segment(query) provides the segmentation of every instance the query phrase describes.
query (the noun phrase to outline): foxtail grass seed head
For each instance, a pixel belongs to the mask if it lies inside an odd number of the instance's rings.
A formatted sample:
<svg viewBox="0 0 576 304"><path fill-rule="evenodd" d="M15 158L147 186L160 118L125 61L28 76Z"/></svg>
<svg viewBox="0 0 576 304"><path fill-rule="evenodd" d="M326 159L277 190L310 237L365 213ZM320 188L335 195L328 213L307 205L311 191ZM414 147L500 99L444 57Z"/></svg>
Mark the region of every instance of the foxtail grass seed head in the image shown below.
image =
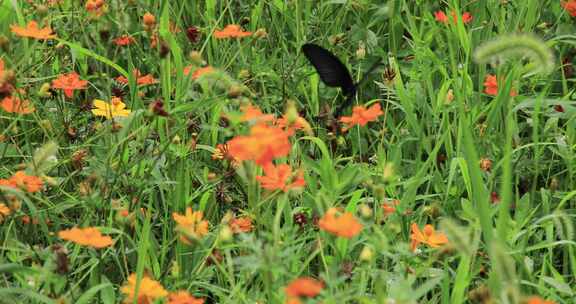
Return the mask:
<svg viewBox="0 0 576 304"><path fill-rule="evenodd" d="M372 248L368 246L364 246L361 252L359 257L361 261L366 262L371 262L374 256L374 252Z"/></svg>
<svg viewBox="0 0 576 304"><path fill-rule="evenodd" d="M188 56L192 64L199 66L203 65L204 63L201 52L195 51L191 51Z"/></svg>
<svg viewBox="0 0 576 304"><path fill-rule="evenodd" d="M38 92L38 96L44 98L48 98L52 97L51 88L51 87L50 83L43 83Z"/></svg>
<svg viewBox="0 0 576 304"><path fill-rule="evenodd" d="M372 217L373 215L373 211L371 207L366 204L361 204L359 209L360 213L360 214L364 219L368 219Z"/></svg>
<svg viewBox="0 0 576 304"><path fill-rule="evenodd" d="M40 15L44 15L48 13L49 11L49 7L43 4L39 4L37 5L36 6L36 13Z"/></svg>
<svg viewBox="0 0 576 304"><path fill-rule="evenodd" d="M518 57L522 58L527 57L531 61L526 67L528 71L535 73L550 74L555 68L555 61L554 54L551 48L542 40L533 35L527 34L511 34L500 36L491 41L485 42L476 49L474 53L474 59L478 64L492 63L509 60L511 58Z"/></svg>
<svg viewBox="0 0 576 304"><path fill-rule="evenodd" d="M0 35L0 49L4 50L2 51L7 51L10 45L10 41L6 36L2 35Z"/></svg>
<svg viewBox="0 0 576 304"><path fill-rule="evenodd" d="M357 50L356 51L356 58L359 60L361 60L365 58L366 54L366 48L364 44L365 43L360 43L360 44Z"/></svg>
<svg viewBox="0 0 576 304"><path fill-rule="evenodd" d="M268 37L268 34L266 30L267 29L261 28L255 31L254 36L256 39L264 39Z"/></svg>
<svg viewBox="0 0 576 304"><path fill-rule="evenodd" d="M233 238L233 232L231 228L227 225L223 225L220 230L219 235L219 240L222 242L227 242L232 240Z"/></svg>
<svg viewBox="0 0 576 304"><path fill-rule="evenodd" d="M239 71L238 76L239 79L246 80L250 78L251 76L251 75L250 71L246 69L243 69Z"/></svg>

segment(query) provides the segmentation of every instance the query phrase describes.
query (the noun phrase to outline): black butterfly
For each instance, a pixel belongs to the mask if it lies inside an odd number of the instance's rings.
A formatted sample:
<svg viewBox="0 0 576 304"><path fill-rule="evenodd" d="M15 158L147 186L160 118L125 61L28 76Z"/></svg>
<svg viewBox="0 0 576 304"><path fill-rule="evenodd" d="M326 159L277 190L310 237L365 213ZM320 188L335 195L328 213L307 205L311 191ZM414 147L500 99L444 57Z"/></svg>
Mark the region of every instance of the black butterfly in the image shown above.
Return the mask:
<svg viewBox="0 0 576 304"><path fill-rule="evenodd" d="M371 66L363 78L359 82L355 84L349 71L343 63L333 54L329 51L315 44L303 44L302 50L309 61L314 66L322 81L329 87L340 87L345 98L345 102L336 110L334 116L339 116L342 111L351 104L358 87L365 81L367 75L369 75L381 62L380 58Z"/></svg>

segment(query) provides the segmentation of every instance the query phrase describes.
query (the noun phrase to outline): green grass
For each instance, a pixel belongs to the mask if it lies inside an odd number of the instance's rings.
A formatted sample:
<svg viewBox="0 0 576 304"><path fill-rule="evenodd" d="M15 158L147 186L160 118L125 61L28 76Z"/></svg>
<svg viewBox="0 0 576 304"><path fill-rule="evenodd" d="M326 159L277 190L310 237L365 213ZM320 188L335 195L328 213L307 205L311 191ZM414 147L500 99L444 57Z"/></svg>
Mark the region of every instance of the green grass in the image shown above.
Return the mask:
<svg viewBox="0 0 576 304"><path fill-rule="evenodd" d="M0 48L5 68L15 72L15 85L37 110L26 116L0 111L0 179L6 179L20 169L45 178L44 191L32 194L0 186L0 202L19 201L21 206L0 220L0 303L121 303L125 297L119 290L131 273L156 279L169 291L186 290L209 303L285 303L284 287L297 277L309 276L324 281L323 293L305 303L519 303L533 294L558 303L576 303L575 209L576 205L576 114L573 67L576 21L556 0L497 1L362 0L348 1L214 1L108 1L108 13L92 20L81 1L63 0L60 5L45 8L22 1L0 0ZM279 161L304 170L306 185L301 191L273 192L262 189L254 177L262 172L249 161L235 171L231 165L211 158L214 147L248 131L247 124L238 122L239 107L249 101L280 118L290 100L313 127L313 135L300 132L291 137L291 154ZM378 56L385 62L359 90L355 105L380 103L385 113L378 121L341 133L329 129L330 120L316 118L343 101L336 89L325 87L299 49L306 42L318 43L338 55L351 70L356 81ZM352 212L364 226L363 232L347 241L318 229L314 222L333 206ZM210 224L209 234L191 245L180 242L172 213L184 213L186 207L202 211ZM72 227L94 227L113 237L115 245L99 250L63 241L56 233ZM448 236L449 247L436 249L421 244L417 252L410 251L410 224L431 224ZM59 89L48 98L38 93L43 84L74 70L90 85L67 100ZM93 98L108 101L120 91L131 115L114 123L90 113ZM10 24L24 25L33 20L50 24L59 38L48 42L18 37L10 32ZM219 40L212 33L228 24L242 24L247 31L266 30L267 37ZM227 237L224 219L229 212L253 217L254 231ZM183 74L183 68L194 63L194 51L219 72L194 80ZM153 48L141 22L145 11L155 15L161 44ZM131 71L136 68L159 79L159 84L138 88ZM498 76L500 93L495 97L484 93L486 74ZM136 38L135 45L116 47L111 40L126 33ZM472 23L453 22L449 11L471 12ZM162 99L168 118L153 114L148 105ZM384 217L382 202L399 199L396 213ZM188 41L185 30L194 25L201 33L197 42ZM435 11L448 13L448 25L434 20ZM114 79L122 74L130 79L127 86L119 86ZM492 160L491 170L481 170L480 159ZM130 220L117 216L121 207L131 211ZM37 224L23 224L24 216L39 220ZM308 220L302 227L295 221L295 214ZM500 203L491 203L492 192L499 196ZM230 89L240 89L240 96L231 96ZM215 263L214 251L222 257Z"/></svg>

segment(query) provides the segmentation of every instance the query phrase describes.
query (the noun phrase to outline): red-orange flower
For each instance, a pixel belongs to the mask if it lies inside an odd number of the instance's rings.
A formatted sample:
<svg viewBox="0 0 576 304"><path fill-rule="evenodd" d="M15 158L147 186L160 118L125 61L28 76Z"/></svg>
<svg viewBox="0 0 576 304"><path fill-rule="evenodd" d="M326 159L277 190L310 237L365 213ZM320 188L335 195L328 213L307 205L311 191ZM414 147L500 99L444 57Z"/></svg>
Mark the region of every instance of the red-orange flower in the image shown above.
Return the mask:
<svg viewBox="0 0 576 304"><path fill-rule="evenodd" d="M10 28L13 33L18 36L23 37L27 37L36 39L41 40L47 40L56 38L56 35L54 35L52 29L48 26L44 28L39 28L37 21L30 21L26 27L21 27L17 25L11 25Z"/></svg>
<svg viewBox="0 0 576 304"><path fill-rule="evenodd" d="M383 203L382 206L383 212L385 217L395 213L396 211L396 207L399 205L400 201L395 199L389 202Z"/></svg>
<svg viewBox="0 0 576 304"><path fill-rule="evenodd" d="M235 38L240 38L250 36L252 35L252 32L248 32L243 30L239 25L231 24L226 26L223 30L215 30L213 36L218 39Z"/></svg>
<svg viewBox="0 0 576 304"><path fill-rule="evenodd" d="M419 244L423 243L428 245L431 247L436 248L448 243L448 239L445 234L436 232L433 226L428 224L421 231L416 223L413 223L411 227L412 234L411 235L411 250L415 251Z"/></svg>
<svg viewBox="0 0 576 304"><path fill-rule="evenodd" d="M195 68L195 69L191 76L193 80L197 80L203 75L215 72L214 68L210 66L206 66L206 67L199 68ZM183 75L188 76L194 67L195 66L189 65L191 66L186 66L183 70Z"/></svg>
<svg viewBox="0 0 576 304"><path fill-rule="evenodd" d="M83 246L87 246L97 248L103 248L111 246L113 242L112 238L108 236L103 236L100 231L96 228L92 227L82 228L78 228L77 227L67 230L63 230L58 233L59 238L73 242Z"/></svg>
<svg viewBox="0 0 576 304"><path fill-rule="evenodd" d="M245 216L243 217L235 217L230 220L228 224L231 229L233 233L247 233L253 230L252 218Z"/></svg>
<svg viewBox="0 0 576 304"><path fill-rule="evenodd" d="M131 44L135 42L135 39L132 37L128 35L123 35L121 36L116 38L112 41L118 46L126 46Z"/></svg>
<svg viewBox="0 0 576 304"><path fill-rule="evenodd" d="M168 296L168 304L202 304L204 303L204 299L196 298L191 295L186 291L177 291L179 292L170 293Z"/></svg>
<svg viewBox="0 0 576 304"><path fill-rule="evenodd" d="M364 126L369 122L377 120L379 116L383 115L380 104L377 103L367 109L367 108L363 106L354 106L352 116L345 116L340 118L340 122L341 122L347 125L343 128L343 132L349 129L355 125Z"/></svg>
<svg viewBox="0 0 576 304"><path fill-rule="evenodd" d="M106 11L107 10L107 6L104 0L87 0L85 7L87 11L97 17L99 17L103 15Z"/></svg>
<svg viewBox="0 0 576 304"><path fill-rule="evenodd" d="M317 296L322 290L324 286L322 282L310 277L302 277L294 280L285 287L285 292L287 296L292 297L307 297L311 298Z"/></svg>
<svg viewBox="0 0 576 304"><path fill-rule="evenodd" d="M8 179L0 179L0 185L15 188L19 188L28 192L31 193L37 192L41 190L43 186L43 181L39 177L27 175L24 171L17 171L13 176Z"/></svg>
<svg viewBox="0 0 576 304"><path fill-rule="evenodd" d="M447 15L442 11L438 11L434 13L436 21L446 24L448 24L449 19ZM462 15L462 20L464 24L467 24L471 22L473 18L472 15L468 12L464 12ZM452 22L455 24L457 23L458 17L455 11L452 11L451 14L452 18Z"/></svg>
<svg viewBox="0 0 576 304"><path fill-rule="evenodd" d="M251 160L255 161L259 165L264 165L271 162L274 159L287 156L291 147L289 140L289 135L285 131L278 127L273 126L269 126L265 124L257 124L252 127L249 136L237 136L228 142L229 154L240 161Z"/></svg>
<svg viewBox="0 0 576 304"><path fill-rule="evenodd" d="M89 82L85 80L81 80L79 74L72 72L68 74L62 74L56 79L52 80L52 88L57 89L62 89L67 98L72 98L73 96L74 90L78 90L85 89L88 83Z"/></svg>
<svg viewBox="0 0 576 304"><path fill-rule="evenodd" d="M295 177L292 173L292 168L286 164L281 164L275 167L271 162L263 166L264 176L256 176L256 180L260 183L262 188L269 190L281 190L285 192L291 189L300 188L305 187L305 182L303 176L303 171L299 170Z"/></svg>
<svg viewBox="0 0 576 304"><path fill-rule="evenodd" d="M133 74L136 79L136 82L138 86L143 86L150 85L158 83L158 81L150 74L149 74L142 76L141 72L137 69L135 69L134 71L133 69ZM115 79L120 83L125 84L125 85L129 83L129 81L126 77L122 76L120 76Z"/></svg>
<svg viewBox="0 0 576 304"><path fill-rule="evenodd" d="M241 107L243 114L241 118L241 121L245 122L249 121L254 122L262 122L273 121L275 117L274 116L273 114L264 114L260 109L260 108L251 104L247 104Z"/></svg>
<svg viewBox="0 0 576 304"><path fill-rule="evenodd" d="M26 114L32 113L35 110L33 106L31 106L28 100L22 100L15 96L8 96L1 101L0 106L3 110L9 113Z"/></svg>
<svg viewBox="0 0 576 304"><path fill-rule="evenodd" d="M324 216L319 220L318 225L321 229L337 236L347 238L351 238L359 234L363 228L363 225L355 218L353 214L349 212L345 212L337 216L338 210L335 208L329 208Z"/></svg>
<svg viewBox="0 0 576 304"><path fill-rule="evenodd" d="M545 300L537 296L531 296L524 301L525 304L555 304L555 302L551 300Z"/></svg>
<svg viewBox="0 0 576 304"><path fill-rule="evenodd" d="M484 85L485 89L484 90L485 93L492 96L497 96L499 88L498 83L497 77L495 75L487 74L485 78ZM511 89L510 94L511 98L517 95L517 92L513 89Z"/></svg>
<svg viewBox="0 0 576 304"><path fill-rule="evenodd" d="M576 17L576 0L570 0L568 1L562 1L561 4L562 6L571 16Z"/></svg>
<svg viewBox="0 0 576 304"><path fill-rule="evenodd" d="M446 14L442 11L437 11L434 13L436 21L443 23L448 23L448 18Z"/></svg>
<svg viewBox="0 0 576 304"><path fill-rule="evenodd" d="M156 23L156 19L154 15L148 12L146 12L143 16L143 22L144 26L147 30L151 30L155 27Z"/></svg>
<svg viewBox="0 0 576 304"><path fill-rule="evenodd" d="M467 24L471 22L473 18L471 14L468 12L464 12L462 16L462 20L464 24ZM453 12L453 14L454 22L456 23L457 18L455 12Z"/></svg>
<svg viewBox="0 0 576 304"><path fill-rule="evenodd" d="M233 167L237 167L240 163L242 161L238 159L229 153L229 149L228 144L218 144L212 154L212 159L217 160L224 160L224 159L228 160Z"/></svg>

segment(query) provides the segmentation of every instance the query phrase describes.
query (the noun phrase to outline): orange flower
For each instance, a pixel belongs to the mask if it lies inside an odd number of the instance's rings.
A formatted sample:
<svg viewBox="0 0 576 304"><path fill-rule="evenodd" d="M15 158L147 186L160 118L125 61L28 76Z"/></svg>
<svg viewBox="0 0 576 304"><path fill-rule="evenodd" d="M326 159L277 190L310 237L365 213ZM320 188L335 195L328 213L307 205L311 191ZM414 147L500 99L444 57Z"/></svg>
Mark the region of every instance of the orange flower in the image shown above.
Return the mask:
<svg viewBox="0 0 576 304"><path fill-rule="evenodd" d="M561 4L562 6L571 16L576 17L576 0L570 0L568 1L562 1Z"/></svg>
<svg viewBox="0 0 576 304"><path fill-rule="evenodd" d="M7 207L4 203L0 203L0 224L4 219L5 218L11 214L11 209Z"/></svg>
<svg viewBox="0 0 576 304"><path fill-rule="evenodd" d="M250 135L246 136L236 136L228 142L228 150L231 155L241 161L248 160L252 160L261 166L271 162L276 158L287 156L290 151L290 142L288 139L288 133L281 129L281 128L269 126L264 124L256 124L250 130Z"/></svg>
<svg viewBox="0 0 576 304"><path fill-rule="evenodd" d="M108 247L112 245L113 241L111 237L107 236L103 236L100 231L96 228L92 227L82 228L75 228L77 227L67 230L63 230L58 233L59 238L76 243L83 246L93 247L98 249Z"/></svg>
<svg viewBox="0 0 576 304"><path fill-rule="evenodd" d="M10 26L11 31L16 35L22 37L27 37L36 39L41 40L47 40L56 38L56 35L54 35L52 29L48 26L44 28L40 29L36 21L30 21L26 27L22 27L15 25Z"/></svg>
<svg viewBox="0 0 576 304"><path fill-rule="evenodd" d="M237 167L240 163L240 160L236 158L229 153L229 149L228 144L218 144L212 154L212 159L217 160L223 160L225 159L230 161L230 163L233 167Z"/></svg>
<svg viewBox="0 0 576 304"><path fill-rule="evenodd" d="M309 123L303 117L297 116L294 118L289 118L285 115L275 121L276 125L284 129L290 136L294 135L297 130L303 130L308 133L312 133L312 129Z"/></svg>
<svg viewBox="0 0 576 304"><path fill-rule="evenodd" d="M285 304L302 304L302 301L297 297L288 297L286 300Z"/></svg>
<svg viewBox="0 0 576 304"><path fill-rule="evenodd" d="M25 114L29 114L35 111L34 107L30 105L29 101L27 100L21 100L17 97L13 96L10 96L6 97L1 101L0 106L3 110L9 113Z"/></svg>
<svg viewBox="0 0 576 304"><path fill-rule="evenodd" d="M336 208L330 208L323 217L319 220L318 224L321 229L326 231L337 236L347 238L351 238L359 234L363 228L363 225L354 217L352 213L348 212L343 212L340 216L336 216L337 212L338 212Z"/></svg>
<svg viewBox="0 0 576 304"><path fill-rule="evenodd" d="M176 231L181 234L181 240L186 243L190 245L190 240L195 240L200 239L208 233L209 224L207 220L203 220L203 212L199 211L194 211L194 213L190 207L187 207L184 215L173 213L173 218L177 224Z"/></svg>
<svg viewBox="0 0 576 304"><path fill-rule="evenodd" d="M390 215L395 213L396 212L396 208L400 202L400 201L395 199L390 202L383 203L382 206L383 212L385 217L387 217Z"/></svg>
<svg viewBox="0 0 576 304"><path fill-rule="evenodd" d="M322 290L324 286L322 282L310 277L302 277L294 280L286 286L285 291L286 295L290 297L307 297L311 298L317 296Z"/></svg>
<svg viewBox="0 0 576 304"><path fill-rule="evenodd" d="M113 42L118 46L126 46L131 44L135 42L135 39L132 37L128 35L123 35L119 37L114 39Z"/></svg>
<svg viewBox="0 0 576 304"><path fill-rule="evenodd" d="M527 304L555 304L555 302L550 300L545 300L537 296L532 296L528 298L527 298L524 303Z"/></svg>
<svg viewBox="0 0 576 304"><path fill-rule="evenodd" d="M79 75L74 72L60 75L58 78L52 81L52 88L57 89L62 89L67 98L72 98L73 96L74 90L78 90L85 89L88 83L89 82L85 80L81 80Z"/></svg>
<svg viewBox="0 0 576 304"><path fill-rule="evenodd" d="M259 124L252 126L249 136L237 136L228 142L229 150L229 154L231 155L240 161L253 160L259 165L264 165L271 162L274 159L287 156L291 147L288 133L278 127L270 126L263 124Z"/></svg>
<svg viewBox="0 0 576 304"><path fill-rule="evenodd" d="M369 122L377 120L379 116L383 114L380 104L377 103L367 109L367 108L363 106L354 106L352 116L344 117L346 116L340 118L340 122L341 122L347 125L342 128L343 132L347 130L355 125L364 126Z"/></svg>
<svg viewBox="0 0 576 304"><path fill-rule="evenodd" d="M485 78L484 85L485 89L484 92L489 95L493 96L497 96L499 87L498 86L498 81L496 76L488 74ZM517 96L517 93L513 88L510 92L510 96L512 97Z"/></svg>
<svg viewBox="0 0 576 304"><path fill-rule="evenodd" d="M17 171L10 179L20 188L25 190L30 193L38 192L42 189L43 185L43 181L39 177L27 175L24 171Z"/></svg>
<svg viewBox="0 0 576 304"><path fill-rule="evenodd" d="M155 302L155 300L166 297L168 293L160 283L146 276L143 276L140 282L138 290L136 295L137 277L134 273L129 276L126 284L122 286L120 290L126 297L123 303L129 304L134 303L134 300L137 299L137 303L142 304L150 304Z"/></svg>
<svg viewBox="0 0 576 304"><path fill-rule="evenodd" d="M156 19L154 15L148 12L146 12L143 16L143 21L144 27L148 30L149 30L153 29L156 23Z"/></svg>
<svg viewBox="0 0 576 304"><path fill-rule="evenodd" d="M195 298L185 291L179 291L174 293L170 293L168 296L168 304L202 304L204 303L204 299Z"/></svg>
<svg viewBox="0 0 576 304"><path fill-rule="evenodd" d="M416 223L413 223L411 227L412 234L411 235L411 250L414 252L420 243L428 244L431 247L436 248L448 243L448 240L445 234L436 232L433 226L429 224L425 225L424 229L421 231Z"/></svg>
<svg viewBox="0 0 576 304"><path fill-rule="evenodd" d="M256 106L251 105L253 104L248 104L240 107L243 113L242 118L241 116L241 121L246 122L250 121L253 122L262 122L273 121L274 119L274 115L272 114L265 114Z"/></svg>
<svg viewBox="0 0 576 304"><path fill-rule="evenodd" d="M448 24L449 19L447 15L442 11L438 11L434 13L436 21L446 24ZM462 15L462 20L464 24L467 24L471 22L473 18L471 14L468 12L464 12ZM452 21L455 25L457 23L458 17L455 11L452 11L451 14L453 18Z"/></svg>
<svg viewBox="0 0 576 304"><path fill-rule="evenodd" d="M158 83L158 81L150 74L149 74L142 76L141 72L137 69L135 69L134 71L133 69L133 74L136 79L136 82L138 86L143 86L150 85ZM115 79L120 83L126 85L130 82L129 81L126 77L122 76L120 76Z"/></svg>
<svg viewBox="0 0 576 304"><path fill-rule="evenodd" d="M263 176L256 176L256 180L261 184L262 188L269 190L281 190L286 193L289 189L301 188L305 186L305 182L303 178L303 171L300 169L296 176L293 176L291 167L286 164L282 164L275 166L271 163L269 163L265 165L264 164L263 168L265 175Z"/></svg>
<svg viewBox="0 0 576 304"><path fill-rule="evenodd" d="M253 230L252 218L245 216L245 217L241 217L237 218L236 217L232 218L228 224L231 229L233 233L247 233Z"/></svg>
<svg viewBox="0 0 576 304"><path fill-rule="evenodd" d="M28 192L31 193L37 192L41 190L43 186L43 181L39 177L27 175L24 171L17 171L13 176L8 179L0 179L0 186L4 186L14 188L19 188Z"/></svg>
<svg viewBox="0 0 576 304"><path fill-rule="evenodd" d="M0 179L0 186L13 188L17 188L16 184L10 179Z"/></svg>
<svg viewBox="0 0 576 304"><path fill-rule="evenodd" d="M231 24L226 26L223 30L215 30L213 36L217 39L236 38L240 38L250 36L252 35L252 32L243 31L243 30L239 25Z"/></svg>
<svg viewBox="0 0 576 304"><path fill-rule="evenodd" d="M215 72L214 68L210 66L200 68L196 68L192 74L192 78L193 80L197 80L203 75ZM186 76L188 76L193 68L195 67L191 65L184 68L183 73Z"/></svg>
<svg viewBox="0 0 576 304"><path fill-rule="evenodd" d="M107 8L107 6L104 0L87 0L85 7L88 12L92 14L96 17L100 17L106 12Z"/></svg>

